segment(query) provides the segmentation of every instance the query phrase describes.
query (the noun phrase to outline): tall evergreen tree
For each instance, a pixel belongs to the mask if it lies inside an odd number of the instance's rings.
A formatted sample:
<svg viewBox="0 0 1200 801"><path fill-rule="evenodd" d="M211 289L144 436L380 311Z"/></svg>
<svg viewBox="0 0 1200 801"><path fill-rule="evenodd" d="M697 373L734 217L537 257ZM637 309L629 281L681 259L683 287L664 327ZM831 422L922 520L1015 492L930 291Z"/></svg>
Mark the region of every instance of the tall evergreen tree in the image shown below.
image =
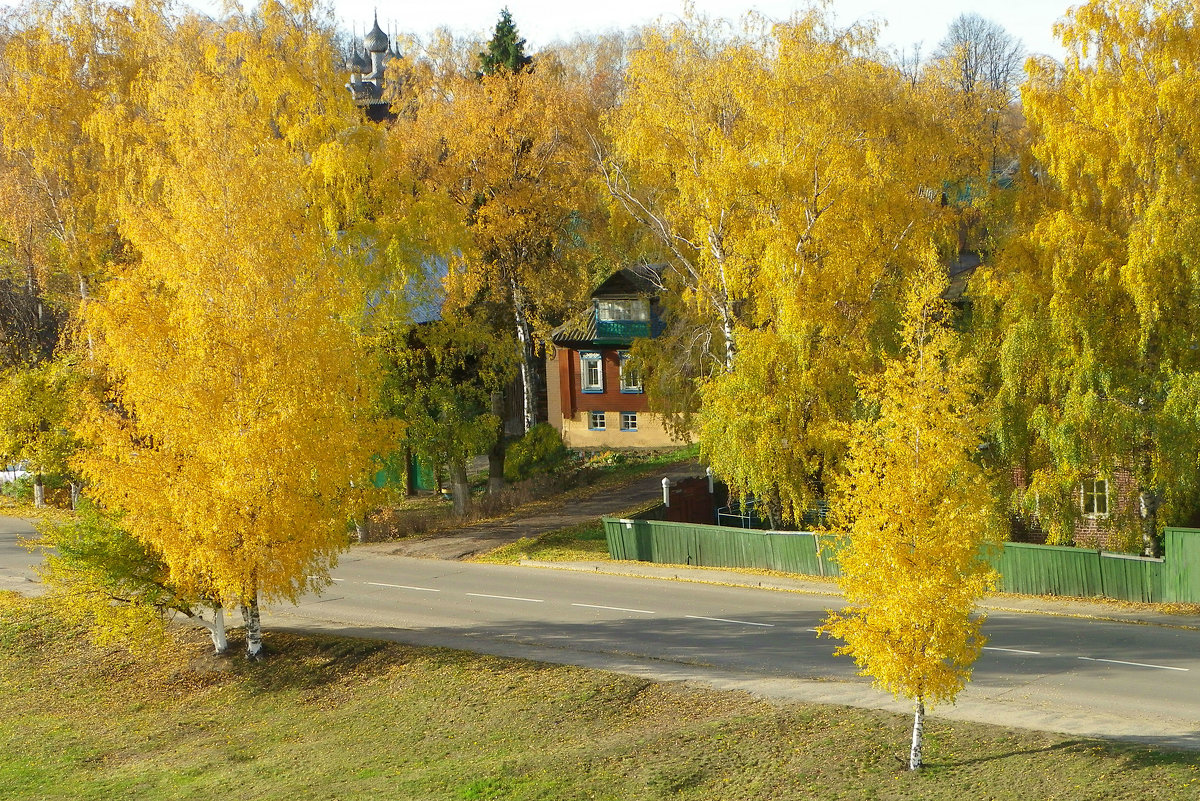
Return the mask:
<svg viewBox="0 0 1200 801"><path fill-rule="evenodd" d="M487 50L479 54L481 75L492 75L502 68L512 73L518 73L531 67L533 59L524 52L525 39L519 37L518 32L508 9L504 8L496 25L492 39L488 43Z"/></svg>

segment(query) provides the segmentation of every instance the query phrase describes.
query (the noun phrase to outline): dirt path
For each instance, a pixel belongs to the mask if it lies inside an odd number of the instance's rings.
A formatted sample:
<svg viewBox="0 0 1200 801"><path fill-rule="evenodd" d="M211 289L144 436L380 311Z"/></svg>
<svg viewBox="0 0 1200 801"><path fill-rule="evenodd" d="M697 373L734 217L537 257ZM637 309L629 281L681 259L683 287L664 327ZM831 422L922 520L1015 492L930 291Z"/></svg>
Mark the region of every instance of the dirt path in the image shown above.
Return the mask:
<svg viewBox="0 0 1200 801"><path fill-rule="evenodd" d="M617 487L605 487L565 502L560 506L525 515L519 514L499 520L464 527L458 530L442 532L430 536L356 546L355 550L423 558L456 560L485 552L525 537L531 537L562 528L588 522L641 503L649 503L662 495L662 477L668 477L673 481L688 477L702 476L704 472L697 462L686 462L662 467L660 471Z"/></svg>

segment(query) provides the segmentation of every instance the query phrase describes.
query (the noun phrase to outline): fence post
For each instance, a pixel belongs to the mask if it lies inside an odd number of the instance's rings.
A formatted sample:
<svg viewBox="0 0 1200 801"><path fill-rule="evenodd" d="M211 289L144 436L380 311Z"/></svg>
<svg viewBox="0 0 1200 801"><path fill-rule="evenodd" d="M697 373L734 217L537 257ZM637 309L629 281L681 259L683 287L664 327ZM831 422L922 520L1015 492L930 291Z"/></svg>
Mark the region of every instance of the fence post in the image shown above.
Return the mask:
<svg viewBox="0 0 1200 801"><path fill-rule="evenodd" d="M667 477L662 478L663 502L664 506L669 508L670 504L670 499L669 495L671 486L671 480Z"/></svg>

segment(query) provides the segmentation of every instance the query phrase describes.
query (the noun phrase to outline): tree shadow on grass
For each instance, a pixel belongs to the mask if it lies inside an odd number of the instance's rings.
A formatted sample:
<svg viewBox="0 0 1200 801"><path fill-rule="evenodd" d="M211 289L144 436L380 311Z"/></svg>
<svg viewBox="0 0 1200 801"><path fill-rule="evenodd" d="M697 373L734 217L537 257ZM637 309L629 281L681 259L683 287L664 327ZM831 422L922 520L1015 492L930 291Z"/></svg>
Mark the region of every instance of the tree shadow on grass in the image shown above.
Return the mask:
<svg viewBox="0 0 1200 801"><path fill-rule="evenodd" d="M1200 766L1200 755L1190 743L1200 743L1200 732L1193 732L1177 738L1138 738L1136 743L1094 738L1081 738L1062 741L1038 748L1030 748L1006 751L970 759L926 762L926 768L945 769L962 767L1018 757L1050 754L1099 755L1119 761L1123 770L1151 769L1166 766Z"/></svg>
<svg viewBox="0 0 1200 801"><path fill-rule="evenodd" d="M254 693L300 692L315 698L388 676L396 669L418 660L430 668L449 668L469 672L511 671L514 664L519 664L525 672L562 669L558 665L494 656L449 648L414 645L391 641L322 634L271 630L264 632L263 659L254 661L246 659L244 630L236 629L229 633L229 649L223 657L227 670Z"/></svg>
<svg viewBox="0 0 1200 801"><path fill-rule="evenodd" d="M1030 748L1007 751L969 759L946 761L926 761L924 767L928 769L945 769L962 767L1018 757L1045 754L1051 754L1056 752L1075 753L1086 751L1098 746L1103 747L1111 747L1111 743L1098 740L1070 740L1038 748Z"/></svg>
<svg viewBox="0 0 1200 801"><path fill-rule="evenodd" d="M263 634L263 659L252 661L245 658L245 637L243 631L235 630L229 635L229 648L226 655L230 672L243 681L255 694L285 691L322 691L350 681L358 682L381 673L397 663L397 649L389 643L313 634L299 635L289 632L268 631Z"/></svg>

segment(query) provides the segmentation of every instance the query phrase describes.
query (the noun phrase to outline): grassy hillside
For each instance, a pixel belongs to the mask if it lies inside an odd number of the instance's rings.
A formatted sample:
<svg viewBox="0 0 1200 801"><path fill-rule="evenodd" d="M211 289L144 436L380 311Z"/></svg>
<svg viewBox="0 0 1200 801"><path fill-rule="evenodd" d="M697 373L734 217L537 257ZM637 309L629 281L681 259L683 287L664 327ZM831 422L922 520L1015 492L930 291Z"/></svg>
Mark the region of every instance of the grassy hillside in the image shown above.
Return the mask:
<svg viewBox="0 0 1200 801"><path fill-rule="evenodd" d="M924 772L916 776L901 770L909 723L890 714L812 705L775 705L743 695L651 682L602 672L361 640L268 633L269 659L263 663L207 656L204 636L182 631L154 658L96 648L49 616L38 602L0 594L0 799L545 799L979 799L1193 799L1200 796L1199 754L1159 752L1145 748L932 720Z"/></svg>

